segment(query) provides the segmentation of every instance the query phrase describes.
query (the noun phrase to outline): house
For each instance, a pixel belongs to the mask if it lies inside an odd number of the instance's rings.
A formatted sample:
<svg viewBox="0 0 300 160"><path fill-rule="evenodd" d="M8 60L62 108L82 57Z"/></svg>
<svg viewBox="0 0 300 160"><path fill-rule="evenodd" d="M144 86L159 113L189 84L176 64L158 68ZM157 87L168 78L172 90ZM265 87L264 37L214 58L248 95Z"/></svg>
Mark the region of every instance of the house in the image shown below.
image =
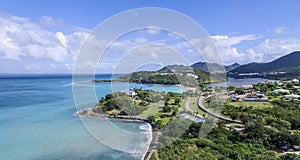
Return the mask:
<svg viewBox="0 0 300 160"><path fill-rule="evenodd" d="M281 86L285 83L280 82L276 83L280 86Z"/></svg>
<svg viewBox="0 0 300 160"><path fill-rule="evenodd" d="M300 81L297 79L293 79L292 82L294 83L298 83Z"/></svg>
<svg viewBox="0 0 300 160"><path fill-rule="evenodd" d="M129 89L129 96L132 97L136 96L137 94L133 89Z"/></svg>
<svg viewBox="0 0 300 160"><path fill-rule="evenodd" d="M246 98L245 96L243 100L245 102L268 102L268 98L267 97L266 98L264 94L260 93L250 93L252 94L247 94Z"/></svg>
<svg viewBox="0 0 300 160"><path fill-rule="evenodd" d="M284 95L285 98L291 100L299 100L300 99L300 95L290 94L292 95Z"/></svg>
<svg viewBox="0 0 300 160"><path fill-rule="evenodd" d="M275 89L277 90L273 90L273 93L279 94L284 93L289 93L289 90L283 89Z"/></svg>

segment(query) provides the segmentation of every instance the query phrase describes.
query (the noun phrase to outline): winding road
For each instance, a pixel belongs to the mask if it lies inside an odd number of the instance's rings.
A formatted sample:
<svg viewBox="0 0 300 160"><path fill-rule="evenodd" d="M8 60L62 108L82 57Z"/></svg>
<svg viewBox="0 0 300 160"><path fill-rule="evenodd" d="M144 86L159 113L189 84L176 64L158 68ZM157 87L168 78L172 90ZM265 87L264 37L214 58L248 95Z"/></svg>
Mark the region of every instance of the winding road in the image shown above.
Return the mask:
<svg viewBox="0 0 300 160"><path fill-rule="evenodd" d="M204 117L202 115L194 113L196 112L191 109L189 103L190 105L191 98L189 97L187 97L187 102L186 100L185 107L186 111L188 111L192 113L193 113L193 115L199 118L203 119Z"/></svg>
<svg viewBox="0 0 300 160"><path fill-rule="evenodd" d="M198 101L198 105L200 109L209 114L219 119L224 120L230 122L242 124L242 122L240 121L238 121L225 117L215 113L206 108L204 104L205 97L204 96L200 96Z"/></svg>

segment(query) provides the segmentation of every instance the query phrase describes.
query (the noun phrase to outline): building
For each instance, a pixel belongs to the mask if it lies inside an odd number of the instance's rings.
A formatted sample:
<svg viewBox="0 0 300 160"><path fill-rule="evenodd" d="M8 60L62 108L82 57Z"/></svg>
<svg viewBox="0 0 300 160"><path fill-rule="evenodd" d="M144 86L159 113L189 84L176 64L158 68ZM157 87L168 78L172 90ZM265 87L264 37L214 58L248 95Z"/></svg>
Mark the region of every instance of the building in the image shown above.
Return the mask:
<svg viewBox="0 0 300 160"><path fill-rule="evenodd" d="M133 89L129 89L129 96L132 97L136 96L137 94Z"/></svg>
<svg viewBox="0 0 300 160"><path fill-rule="evenodd" d="M300 81L297 79L293 79L292 82L297 83Z"/></svg>
<svg viewBox="0 0 300 160"><path fill-rule="evenodd" d="M250 94L249 94L245 97L243 99L244 102L268 102L268 99L264 94L260 93L252 93Z"/></svg>
<svg viewBox="0 0 300 160"><path fill-rule="evenodd" d="M283 89L275 89L277 90L273 90L273 93L279 94L286 93L288 94L289 92L289 90Z"/></svg>
<svg viewBox="0 0 300 160"><path fill-rule="evenodd" d="M299 100L300 99L300 95L290 94L292 95L284 95L285 98L291 100Z"/></svg>

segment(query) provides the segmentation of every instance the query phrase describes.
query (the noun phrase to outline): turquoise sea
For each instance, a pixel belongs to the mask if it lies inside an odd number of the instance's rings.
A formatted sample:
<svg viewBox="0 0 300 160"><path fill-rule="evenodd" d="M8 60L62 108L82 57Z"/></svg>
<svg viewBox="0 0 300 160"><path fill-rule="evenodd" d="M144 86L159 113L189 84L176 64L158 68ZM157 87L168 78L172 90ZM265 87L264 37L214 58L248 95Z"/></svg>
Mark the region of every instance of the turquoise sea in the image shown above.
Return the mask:
<svg viewBox="0 0 300 160"><path fill-rule="evenodd" d="M115 120L108 123L100 119L94 118L84 118L84 125L79 117L75 116L76 109L73 98L72 89L72 75L7 75L0 75L0 159L7 160L41 160L68 159L73 160L88 159L92 160L135 159L141 159L151 139L150 128L148 124L123 122ZM181 89L175 86L164 86L136 84L129 84L130 88L137 87L145 89L152 89L158 91L173 91L182 92ZM102 83L94 84L88 81L80 85L95 85L97 97L99 98L111 92L111 83ZM129 133L126 137L118 139L111 139L103 144L101 140L97 139L97 135L106 136L106 141L112 135L116 134L112 128L117 128ZM110 79L112 75L96 75L97 79ZM119 91L126 91L126 85L119 83L114 86L119 86ZM94 102L86 102L86 108ZM84 126L89 126L88 129ZM112 145L108 144L110 141Z"/></svg>

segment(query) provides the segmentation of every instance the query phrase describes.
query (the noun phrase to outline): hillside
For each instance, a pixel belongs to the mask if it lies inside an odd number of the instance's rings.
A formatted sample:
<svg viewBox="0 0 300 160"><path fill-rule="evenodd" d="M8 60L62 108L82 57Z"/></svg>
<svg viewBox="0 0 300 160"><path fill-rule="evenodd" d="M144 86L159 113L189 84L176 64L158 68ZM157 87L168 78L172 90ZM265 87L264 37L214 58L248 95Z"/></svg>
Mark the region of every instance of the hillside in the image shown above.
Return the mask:
<svg viewBox="0 0 300 160"><path fill-rule="evenodd" d="M236 68L242 66L240 64L236 63L232 64L227 66L225 66L225 70L228 71L230 71Z"/></svg>
<svg viewBox="0 0 300 160"><path fill-rule="evenodd" d="M197 68L181 65L170 65L164 67L157 71L144 71L134 72L125 76L119 78L114 81L127 81L135 83L152 84L161 84L174 85L181 84L181 85L193 87L198 86L199 83L203 83L218 82L223 81L225 80L221 77L225 77L220 74L216 74L212 75L207 72L201 70ZM104 82L101 80L94 80L94 82Z"/></svg>
<svg viewBox="0 0 300 160"><path fill-rule="evenodd" d="M182 65L178 65L174 64L176 65L169 65L162 68L157 71L162 72L168 72L174 70L179 70L188 69L189 67Z"/></svg>
<svg viewBox="0 0 300 160"><path fill-rule="evenodd" d="M297 51L281 57L271 62L267 63L250 63L236 68L230 71L229 74L230 76L245 73L257 73L259 76L264 75L262 76L273 77L285 78L294 77L299 77L300 73L300 51Z"/></svg>
<svg viewBox="0 0 300 160"><path fill-rule="evenodd" d="M234 69L240 66L238 63L235 63L231 65L226 66L216 63L199 62L192 64L192 67L197 68L201 70L206 72L217 73L224 73L224 68L227 72Z"/></svg>

